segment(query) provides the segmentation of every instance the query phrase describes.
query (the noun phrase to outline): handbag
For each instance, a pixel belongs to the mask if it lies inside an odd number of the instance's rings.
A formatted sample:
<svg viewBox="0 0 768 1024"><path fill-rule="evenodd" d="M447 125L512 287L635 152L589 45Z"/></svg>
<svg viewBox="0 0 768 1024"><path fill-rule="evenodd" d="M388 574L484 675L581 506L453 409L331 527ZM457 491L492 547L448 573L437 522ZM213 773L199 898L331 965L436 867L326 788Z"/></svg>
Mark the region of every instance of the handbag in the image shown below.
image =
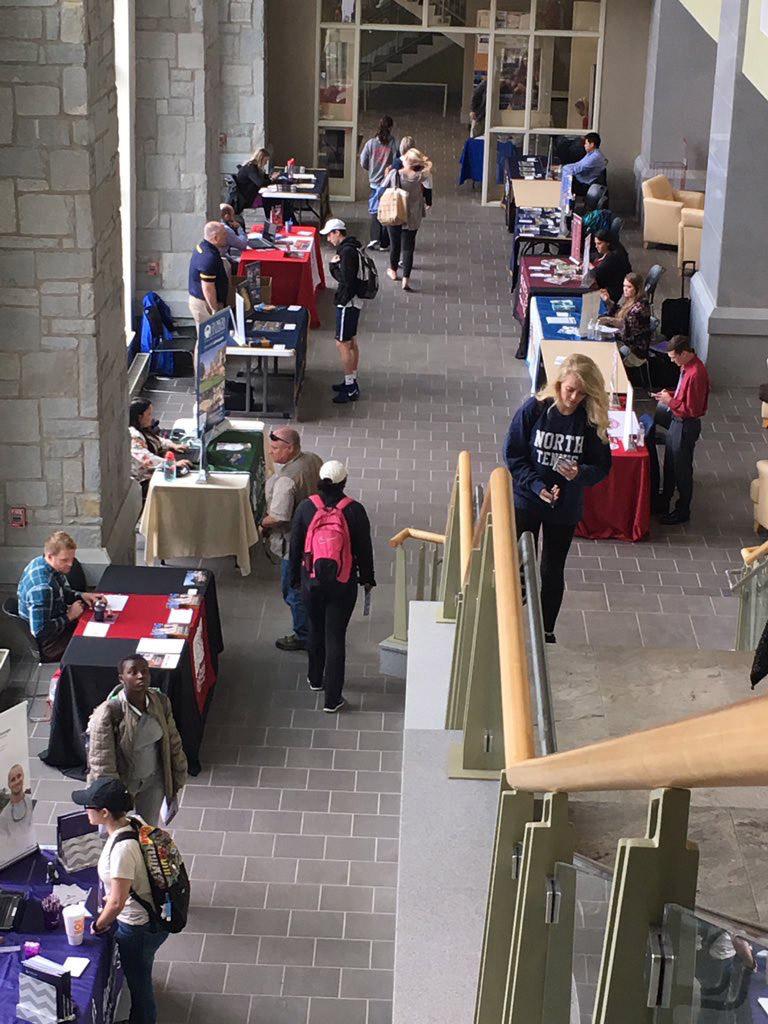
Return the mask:
<svg viewBox="0 0 768 1024"><path fill-rule="evenodd" d="M408 193L401 187L399 171L395 173L395 184L385 189L382 193L379 202L377 218L380 224L384 226L402 226L408 222Z"/></svg>
<svg viewBox="0 0 768 1024"><path fill-rule="evenodd" d="M70 873L96 866L103 847L104 841L97 827L90 824L86 812L79 811L57 816L57 847L58 859L66 871Z"/></svg>

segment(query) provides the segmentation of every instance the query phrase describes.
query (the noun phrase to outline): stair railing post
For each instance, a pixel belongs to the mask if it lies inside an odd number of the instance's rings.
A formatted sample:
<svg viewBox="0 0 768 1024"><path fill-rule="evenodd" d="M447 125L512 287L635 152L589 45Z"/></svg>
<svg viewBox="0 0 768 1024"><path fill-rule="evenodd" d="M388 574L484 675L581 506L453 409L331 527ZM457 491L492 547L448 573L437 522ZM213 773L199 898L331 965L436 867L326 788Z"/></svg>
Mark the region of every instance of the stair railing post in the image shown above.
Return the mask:
<svg viewBox="0 0 768 1024"><path fill-rule="evenodd" d="M408 601L407 578L407 566L405 544L400 544L395 550L395 575L394 598L394 624L392 638L405 644L408 638Z"/></svg>
<svg viewBox="0 0 768 1024"><path fill-rule="evenodd" d="M460 555L460 547L457 493L459 485L455 481L451 496L448 517L438 600L443 603L441 618L447 621L455 621L456 615L456 596L461 588Z"/></svg>
<svg viewBox="0 0 768 1024"><path fill-rule="evenodd" d="M446 729L455 730L463 728L465 718L473 634L476 621L480 583L481 559L479 552L474 552L470 562L469 572L461 591L457 598L457 613L446 719Z"/></svg>

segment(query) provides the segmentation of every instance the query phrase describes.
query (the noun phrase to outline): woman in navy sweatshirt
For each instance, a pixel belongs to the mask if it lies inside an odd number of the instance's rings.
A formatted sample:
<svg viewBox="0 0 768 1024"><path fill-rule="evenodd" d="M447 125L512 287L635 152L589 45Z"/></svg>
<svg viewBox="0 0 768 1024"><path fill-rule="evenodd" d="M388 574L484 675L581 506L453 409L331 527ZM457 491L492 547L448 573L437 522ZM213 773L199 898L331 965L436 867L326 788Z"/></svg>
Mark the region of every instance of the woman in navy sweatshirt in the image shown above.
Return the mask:
<svg viewBox="0 0 768 1024"><path fill-rule="evenodd" d="M562 363L556 380L550 382L538 395L527 400L514 416L504 446L505 461L512 475L517 534L530 531L537 540L540 529L543 533L541 560L541 597L544 629L547 642L555 643L554 628L563 598L565 562L577 524L583 516L583 489L606 478L611 466L611 454L607 436L608 416L608 399L602 374L593 359L574 353Z"/></svg>

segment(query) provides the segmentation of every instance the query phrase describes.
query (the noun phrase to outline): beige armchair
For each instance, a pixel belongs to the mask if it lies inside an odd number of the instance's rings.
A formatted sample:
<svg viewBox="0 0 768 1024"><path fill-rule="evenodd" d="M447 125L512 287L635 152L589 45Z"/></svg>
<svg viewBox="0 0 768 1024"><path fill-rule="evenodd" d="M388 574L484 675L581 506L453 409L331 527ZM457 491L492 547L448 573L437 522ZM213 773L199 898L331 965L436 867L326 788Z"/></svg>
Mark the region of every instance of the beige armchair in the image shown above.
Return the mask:
<svg viewBox="0 0 768 1024"><path fill-rule="evenodd" d="M683 207L703 210L705 193L673 189L668 179L662 174L642 182L643 206L643 235L645 248L652 244L678 245L678 233Z"/></svg>
<svg viewBox="0 0 768 1024"><path fill-rule="evenodd" d="M756 467L758 472L758 478L752 481L750 485L750 495L753 505L753 515L754 529L757 534L761 529L768 529L768 460L757 461Z"/></svg>
<svg viewBox="0 0 768 1024"><path fill-rule="evenodd" d="M704 214L703 209L699 209L684 207L681 212L681 218L678 230L678 267L682 269L683 261L691 261L695 263L697 270L699 266Z"/></svg>

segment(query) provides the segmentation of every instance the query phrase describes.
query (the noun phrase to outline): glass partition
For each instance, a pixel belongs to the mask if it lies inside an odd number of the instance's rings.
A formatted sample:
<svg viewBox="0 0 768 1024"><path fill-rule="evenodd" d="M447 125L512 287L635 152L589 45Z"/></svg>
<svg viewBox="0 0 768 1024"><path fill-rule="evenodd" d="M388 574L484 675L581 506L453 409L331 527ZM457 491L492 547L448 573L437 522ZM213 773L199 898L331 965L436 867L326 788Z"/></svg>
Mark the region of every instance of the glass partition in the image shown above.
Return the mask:
<svg viewBox="0 0 768 1024"><path fill-rule="evenodd" d="M352 29L323 28L321 32L321 42L319 68L318 112L320 121L352 121L354 112L354 84L355 62L354 46L355 36Z"/></svg>
<svg viewBox="0 0 768 1024"><path fill-rule="evenodd" d="M320 127L318 134L318 165L329 172L329 191L332 196L349 197L352 193L353 169L355 150L351 128L329 127Z"/></svg>
<svg viewBox="0 0 768 1024"><path fill-rule="evenodd" d="M607 925L612 883L611 874L577 856L573 861L576 869L576 887L574 919L571 1006L571 1021L591 1023L601 965L603 943Z"/></svg>
<svg viewBox="0 0 768 1024"><path fill-rule="evenodd" d="M467 5L466 0L433 0L428 5L428 21L430 25L462 26L466 25L467 11Z"/></svg>
<svg viewBox="0 0 768 1024"><path fill-rule="evenodd" d="M417 24L423 23L423 0L362 0L362 11L361 15L363 23L400 25Z"/></svg>
<svg viewBox="0 0 768 1024"><path fill-rule="evenodd" d="M530 0L497 0L495 24L497 29L526 31L530 29L531 16L530 18L531 4Z"/></svg>
<svg viewBox="0 0 768 1024"><path fill-rule="evenodd" d="M560 30L573 31L587 31L598 32L600 21L600 0L538 0L536 11L536 30L556 31Z"/></svg>
<svg viewBox="0 0 768 1024"><path fill-rule="evenodd" d="M321 0L321 22L330 22L353 23L355 19L356 0Z"/></svg>
<svg viewBox="0 0 768 1024"><path fill-rule="evenodd" d="M508 36L496 39L494 46L494 76L493 93L487 105L487 112L492 127L510 127L523 128L525 124L526 94L528 70L528 37Z"/></svg>

